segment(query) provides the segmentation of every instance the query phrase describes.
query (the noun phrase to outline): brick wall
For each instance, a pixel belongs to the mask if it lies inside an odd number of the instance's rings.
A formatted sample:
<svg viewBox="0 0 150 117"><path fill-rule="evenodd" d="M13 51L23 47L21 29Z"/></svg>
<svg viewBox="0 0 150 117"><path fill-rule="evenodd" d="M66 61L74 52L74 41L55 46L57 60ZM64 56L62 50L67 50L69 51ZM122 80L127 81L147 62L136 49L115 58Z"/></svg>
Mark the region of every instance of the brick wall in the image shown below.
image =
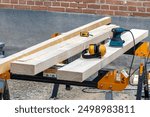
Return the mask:
<svg viewBox="0 0 150 117"><path fill-rule="evenodd" d="M132 16L149 17L150 15L150 0L0 0L0 8L11 9L31 10L39 10L57 12L73 12L82 13L97 14L108 15L127 16Z"/></svg>

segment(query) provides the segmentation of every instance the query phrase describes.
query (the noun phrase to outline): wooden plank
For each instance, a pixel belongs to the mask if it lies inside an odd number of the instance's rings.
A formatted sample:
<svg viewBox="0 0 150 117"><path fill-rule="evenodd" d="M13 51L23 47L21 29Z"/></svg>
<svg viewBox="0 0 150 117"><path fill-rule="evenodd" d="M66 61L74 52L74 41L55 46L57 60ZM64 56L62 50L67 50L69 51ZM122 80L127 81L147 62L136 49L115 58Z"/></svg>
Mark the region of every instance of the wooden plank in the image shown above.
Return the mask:
<svg viewBox="0 0 150 117"><path fill-rule="evenodd" d="M80 27L63 34L59 36L52 39L50 39L48 40L31 47L17 53L7 57L0 60L0 74L4 73L9 70L10 70L10 63L15 60L21 58L32 54L38 51L42 50L46 48L62 42L63 41L67 40L73 37L78 35L82 30L89 31L101 26L104 25L111 23L111 19L110 17L106 17L104 18L103 18L99 20L93 22Z"/></svg>
<svg viewBox="0 0 150 117"><path fill-rule="evenodd" d="M113 34L111 33L112 28L117 27L116 25L104 25L89 32L94 36L86 37L80 37L80 35L77 36L72 38L71 39L55 45L40 51L36 53L31 55L17 60L11 63L11 72L15 74L34 75L38 74L39 73L60 62L68 58L81 52L81 51L89 46L89 44L94 43L98 43L106 39Z"/></svg>
<svg viewBox="0 0 150 117"><path fill-rule="evenodd" d="M128 32L122 35L122 39L126 40L125 41L124 47L120 48L109 47L109 41L106 45L107 50L106 54L103 58L99 59L86 59L80 58L69 64L63 67L58 70L58 77L59 79L75 81L79 81L81 82L85 80L95 73L99 70L101 69L120 56L125 52L131 48L132 48L134 44L133 45L133 40L131 34ZM137 43L141 41L148 36L148 31L146 30L132 29L131 31L133 32L136 42Z"/></svg>

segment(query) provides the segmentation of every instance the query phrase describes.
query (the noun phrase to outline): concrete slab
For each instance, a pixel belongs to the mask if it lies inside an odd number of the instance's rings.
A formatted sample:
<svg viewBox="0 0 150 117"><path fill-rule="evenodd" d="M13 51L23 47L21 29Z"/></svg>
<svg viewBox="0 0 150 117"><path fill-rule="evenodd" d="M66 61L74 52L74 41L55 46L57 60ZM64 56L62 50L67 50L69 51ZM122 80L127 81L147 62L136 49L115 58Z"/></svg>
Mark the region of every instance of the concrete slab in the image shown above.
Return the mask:
<svg viewBox="0 0 150 117"><path fill-rule="evenodd" d="M0 9L0 41L4 42L6 45L5 49L6 53L6 57L7 56L21 50L41 42L45 40L49 39L50 35L55 32L64 32L68 31L77 27L98 19L104 17L104 16L97 15L79 14L63 13L59 13L40 11L30 11L14 10ZM129 28L141 28L150 30L150 24L149 26L150 21L149 18L143 18L123 17L112 17L113 21L113 23L117 24L123 27Z"/></svg>
<svg viewBox="0 0 150 117"><path fill-rule="evenodd" d="M22 50L33 45L41 42L45 40L49 39L50 35L55 32L65 32L75 28L79 26L87 23L100 18L103 16L87 15L72 14L60 13L55 13L43 12L39 11L39 12L32 11L28 11L8 10L0 10L0 41L2 41L4 42L6 46L5 51L6 49L6 55L9 55L21 50Z"/></svg>

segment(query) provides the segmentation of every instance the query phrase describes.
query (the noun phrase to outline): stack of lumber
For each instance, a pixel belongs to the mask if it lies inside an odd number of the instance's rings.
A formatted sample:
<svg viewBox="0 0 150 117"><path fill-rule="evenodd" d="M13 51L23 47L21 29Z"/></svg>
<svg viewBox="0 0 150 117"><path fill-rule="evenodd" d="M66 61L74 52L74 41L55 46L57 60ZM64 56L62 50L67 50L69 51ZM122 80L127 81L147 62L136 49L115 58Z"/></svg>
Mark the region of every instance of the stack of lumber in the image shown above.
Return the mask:
<svg viewBox="0 0 150 117"><path fill-rule="evenodd" d="M10 70L10 66L11 62L12 62L23 57L28 56L39 51L49 47L57 44L64 41L76 36L79 35L80 31L89 31L101 26L108 24L112 23L111 22L111 18L110 17L106 17L104 18L103 18L99 20L93 22L80 27L76 29L70 31L64 34L49 40L43 42L31 47L17 53L0 60L0 74L2 74Z"/></svg>
<svg viewBox="0 0 150 117"><path fill-rule="evenodd" d="M94 29L88 32L94 36L86 37L81 37L79 32L77 36L73 36L69 39L54 45L42 50L37 52L33 54L19 59L11 63L11 72L15 74L34 75L35 75L62 61L67 59L79 53L86 48L92 43L98 43L105 40L110 36L112 36L112 31L111 33L112 28L118 27L115 25L109 24L111 25L105 25L97 27ZM107 21L106 24L108 23ZM67 34L66 32L65 35Z"/></svg>
<svg viewBox="0 0 150 117"><path fill-rule="evenodd" d="M120 48L110 47L109 46L109 42L105 44L107 50L106 54L103 58L99 59L86 59L80 58L58 70L58 78L61 79L66 80L77 81L81 82L85 80L98 71L120 56L128 50L134 46L132 35L128 32L124 34L123 34L121 38L124 40L125 40L125 42L124 46ZM149 31L145 30L132 29L131 32L133 33L135 40L136 44L141 41L148 36L148 32Z"/></svg>
<svg viewBox="0 0 150 117"><path fill-rule="evenodd" d="M9 70L14 74L31 75L35 75L51 67L56 64L65 60L81 52L89 46L89 44L96 44L101 42L107 39L112 36L112 28L115 28L119 26L111 24L111 19L110 17L106 17L101 19L80 27L71 31L65 33L57 37L48 40L20 52L10 56L0 61L0 74L5 72ZM85 80L102 68L120 56L125 52L134 46L133 41L131 34L129 32L122 34L122 39L124 39L125 43L123 47L121 48L117 48L109 47L108 43L105 44L107 50L106 54L103 58L99 59L100 58L94 59L86 59L80 58L69 64L59 69L57 74L59 79L75 81L77 81L81 82ZM148 30L133 29L131 30L135 38L135 42L137 43L141 41L148 36ZM81 37L80 34L81 31L88 31L94 36L85 37Z"/></svg>

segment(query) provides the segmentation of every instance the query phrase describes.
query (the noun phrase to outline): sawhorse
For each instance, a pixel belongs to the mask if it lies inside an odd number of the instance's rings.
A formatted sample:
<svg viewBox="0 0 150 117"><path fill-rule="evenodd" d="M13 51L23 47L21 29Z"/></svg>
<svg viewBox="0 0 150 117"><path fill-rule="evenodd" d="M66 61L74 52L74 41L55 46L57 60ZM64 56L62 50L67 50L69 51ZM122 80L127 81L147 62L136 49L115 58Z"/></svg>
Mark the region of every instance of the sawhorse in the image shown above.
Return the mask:
<svg viewBox="0 0 150 117"><path fill-rule="evenodd" d="M145 64L146 65L141 64L139 70L139 78L138 83L137 94L136 98L137 100L141 100L142 96L142 95L143 85L144 87L144 96L145 100L149 100L150 99L149 92L148 76L147 71L147 65Z"/></svg>
<svg viewBox="0 0 150 117"><path fill-rule="evenodd" d="M8 87L7 80L0 79L0 100L3 100L1 99L5 100L9 100L10 98L9 91Z"/></svg>

